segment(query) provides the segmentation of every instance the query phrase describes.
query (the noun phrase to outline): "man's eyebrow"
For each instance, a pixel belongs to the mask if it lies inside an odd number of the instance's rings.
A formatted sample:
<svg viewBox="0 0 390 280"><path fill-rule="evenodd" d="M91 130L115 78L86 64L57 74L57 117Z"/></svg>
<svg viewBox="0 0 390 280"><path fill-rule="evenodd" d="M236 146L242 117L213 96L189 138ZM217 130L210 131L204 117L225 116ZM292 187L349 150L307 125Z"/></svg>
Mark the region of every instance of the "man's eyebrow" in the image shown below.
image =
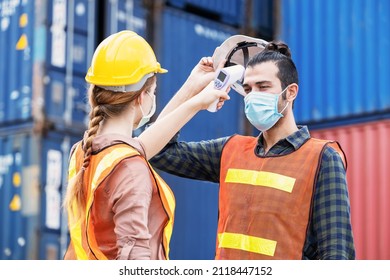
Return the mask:
<svg viewBox="0 0 390 280"><path fill-rule="evenodd" d="M270 83L270 81L266 80L262 80L264 81L259 81L255 83L255 85L260 86L264 84ZM245 86L248 87L250 86L248 84L244 82L242 85L244 88Z"/></svg>

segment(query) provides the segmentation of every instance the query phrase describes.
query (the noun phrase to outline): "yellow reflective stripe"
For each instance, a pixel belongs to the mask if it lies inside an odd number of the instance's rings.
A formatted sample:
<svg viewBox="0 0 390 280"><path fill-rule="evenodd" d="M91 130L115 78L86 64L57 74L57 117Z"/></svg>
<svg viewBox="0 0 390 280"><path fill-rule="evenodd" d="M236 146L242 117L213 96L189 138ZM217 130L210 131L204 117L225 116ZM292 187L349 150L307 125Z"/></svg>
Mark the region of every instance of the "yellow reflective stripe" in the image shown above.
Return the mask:
<svg viewBox="0 0 390 280"><path fill-rule="evenodd" d="M218 234L219 243L217 247L224 248L236 249L255 253L271 256L274 256L277 244L277 241L262 238L241 234L231 233L226 232Z"/></svg>
<svg viewBox="0 0 390 280"><path fill-rule="evenodd" d="M71 228L70 229L71 238L74 250L77 257L77 259L86 260L88 259L87 253L85 251L82 245L82 234L81 223L80 221L74 222L73 217L77 216L76 214L77 208L73 206L74 211L73 216L71 215L69 216Z"/></svg>
<svg viewBox="0 0 390 280"><path fill-rule="evenodd" d="M227 176L226 174L225 182L230 183L235 183L248 184L257 186L261 186L273 188L287 192L291 193L296 180L295 178L290 177L275 173L270 172L249 170L241 169L234 169L230 168L232 169L228 169Z"/></svg>
<svg viewBox="0 0 390 280"><path fill-rule="evenodd" d="M76 150L71 157L69 165L69 171L68 178L69 182L75 175L76 177Z"/></svg>
<svg viewBox="0 0 390 280"><path fill-rule="evenodd" d="M153 171L154 175L159 179L161 189L162 189L163 194L166 198L166 200L168 203L168 205L167 205L171 214L174 212L175 206L175 199L172 190L168 187L157 173Z"/></svg>
<svg viewBox="0 0 390 280"><path fill-rule="evenodd" d="M74 217L78 215L76 215L77 207L73 207L74 211L74 213L70 214L69 217L70 222L69 223L70 229L69 229L74 250L77 257L77 259L87 260L88 258L87 254L82 246L82 235L81 222L79 221L75 222ZM68 181L69 181L75 177L77 172L76 167L76 149L70 159L69 168Z"/></svg>
<svg viewBox="0 0 390 280"><path fill-rule="evenodd" d="M164 201L163 199L163 203L164 208L167 212L168 216L168 221L164 228L163 241L166 253L166 259L169 260L169 255L170 249L169 245L173 230L175 205L175 198L173 193L171 189L170 188L154 169L151 167L153 174L157 180L158 182L158 187L160 190L160 195L165 197ZM165 204L164 202L165 200L166 202Z"/></svg>
<svg viewBox="0 0 390 280"><path fill-rule="evenodd" d="M96 183L98 182L100 175L102 175L107 168L111 168L114 162L119 159L128 156L129 148L127 147L119 147L114 149L103 158L99 163L94 172L94 176L92 181L91 184L91 191L94 191L97 186Z"/></svg>

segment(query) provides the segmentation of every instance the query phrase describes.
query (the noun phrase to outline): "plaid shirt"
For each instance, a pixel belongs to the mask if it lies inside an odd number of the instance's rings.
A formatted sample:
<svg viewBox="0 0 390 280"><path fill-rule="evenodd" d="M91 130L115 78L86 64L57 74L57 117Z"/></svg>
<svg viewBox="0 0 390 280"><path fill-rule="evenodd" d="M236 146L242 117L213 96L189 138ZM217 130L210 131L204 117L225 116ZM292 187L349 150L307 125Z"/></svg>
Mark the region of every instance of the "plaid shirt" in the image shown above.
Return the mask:
<svg viewBox="0 0 390 280"><path fill-rule="evenodd" d="M310 222L302 257L304 259L355 259L355 252L350 217L350 205L345 171L341 158L333 148L326 147L322 156L314 193L312 218ZM159 154L149 161L155 168L182 177L219 183L221 154L224 145L230 137L226 137L213 140L196 142L177 142L177 135ZM307 126L301 126L298 131L279 141L268 151L267 155L264 154L263 137L260 133L256 151L260 156L285 155L295 151L306 142L310 135Z"/></svg>

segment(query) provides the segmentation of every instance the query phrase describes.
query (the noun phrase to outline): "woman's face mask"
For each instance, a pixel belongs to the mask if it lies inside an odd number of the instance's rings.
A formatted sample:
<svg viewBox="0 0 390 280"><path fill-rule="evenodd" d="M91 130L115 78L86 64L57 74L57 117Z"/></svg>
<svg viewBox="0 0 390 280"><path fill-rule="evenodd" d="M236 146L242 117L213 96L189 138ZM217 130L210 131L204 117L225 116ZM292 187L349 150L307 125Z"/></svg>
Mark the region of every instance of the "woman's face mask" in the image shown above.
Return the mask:
<svg viewBox="0 0 390 280"><path fill-rule="evenodd" d="M278 104L279 96L283 94L287 90L288 86L279 94L274 94L266 92L256 92L252 91L246 96L244 100L245 104L245 113L247 118L251 124L261 131L266 131L275 125L278 120L283 117L282 112L287 108L289 101L286 105L281 112L278 112Z"/></svg>
<svg viewBox="0 0 390 280"><path fill-rule="evenodd" d="M140 108L141 111L143 116L138 125L136 128L137 129L141 127L147 123L153 115L155 113L156 109L156 100L155 95L151 95L148 90L147 95L153 100L152 107L150 110L150 111L145 117L141 104L139 104Z"/></svg>

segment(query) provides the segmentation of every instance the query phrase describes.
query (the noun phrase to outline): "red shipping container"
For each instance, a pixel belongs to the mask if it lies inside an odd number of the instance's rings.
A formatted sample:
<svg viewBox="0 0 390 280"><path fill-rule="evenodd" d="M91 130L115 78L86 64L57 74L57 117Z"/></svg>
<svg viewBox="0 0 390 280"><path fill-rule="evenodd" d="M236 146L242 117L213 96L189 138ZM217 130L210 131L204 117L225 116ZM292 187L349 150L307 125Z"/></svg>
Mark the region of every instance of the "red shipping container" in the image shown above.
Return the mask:
<svg viewBox="0 0 390 280"><path fill-rule="evenodd" d="M390 148L389 144L390 134L390 119L378 121L363 123L311 131L312 137L336 140L340 143L347 157L348 166L347 173L347 178L350 197L352 222L356 251L356 258L362 260L390 260L390 205L389 201L390 197L390 174L389 170L390 162Z"/></svg>

